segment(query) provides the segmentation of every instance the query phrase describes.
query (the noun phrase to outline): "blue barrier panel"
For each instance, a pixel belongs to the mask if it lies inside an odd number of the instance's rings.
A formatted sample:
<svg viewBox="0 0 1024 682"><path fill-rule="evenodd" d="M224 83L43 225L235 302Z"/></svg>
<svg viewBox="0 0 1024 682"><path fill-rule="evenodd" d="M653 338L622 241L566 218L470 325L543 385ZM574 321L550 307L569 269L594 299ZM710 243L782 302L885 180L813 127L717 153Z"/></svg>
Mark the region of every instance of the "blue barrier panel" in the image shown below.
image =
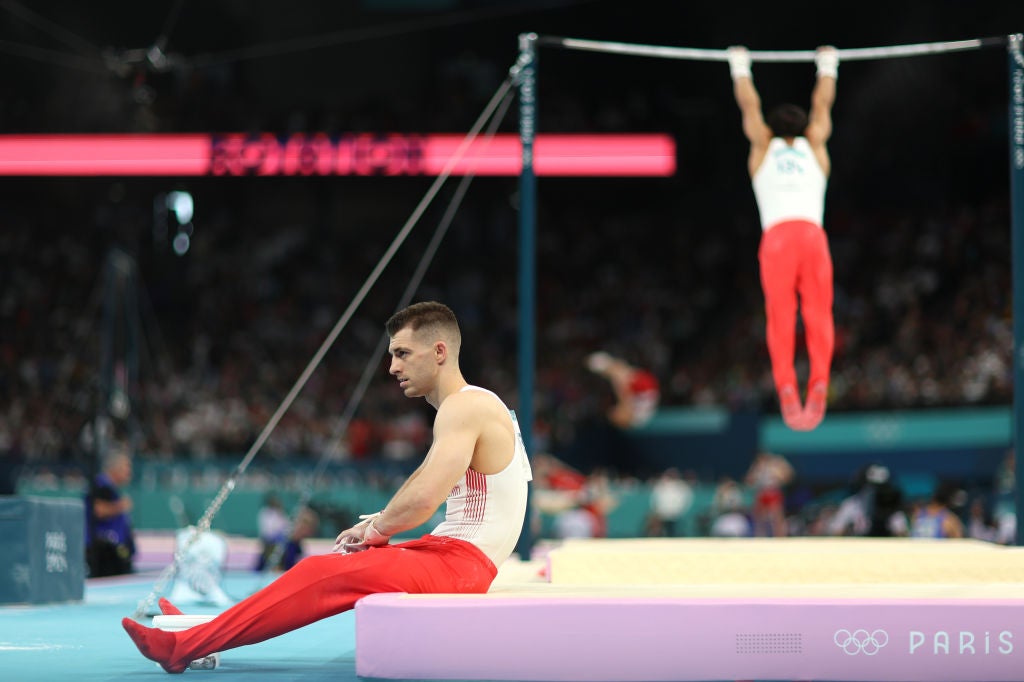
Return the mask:
<svg viewBox="0 0 1024 682"><path fill-rule="evenodd" d="M84 598L85 575L84 542L84 502L78 499L7 496L0 496L0 554L4 557L3 568L0 572L0 603L42 603L80 601Z"/></svg>

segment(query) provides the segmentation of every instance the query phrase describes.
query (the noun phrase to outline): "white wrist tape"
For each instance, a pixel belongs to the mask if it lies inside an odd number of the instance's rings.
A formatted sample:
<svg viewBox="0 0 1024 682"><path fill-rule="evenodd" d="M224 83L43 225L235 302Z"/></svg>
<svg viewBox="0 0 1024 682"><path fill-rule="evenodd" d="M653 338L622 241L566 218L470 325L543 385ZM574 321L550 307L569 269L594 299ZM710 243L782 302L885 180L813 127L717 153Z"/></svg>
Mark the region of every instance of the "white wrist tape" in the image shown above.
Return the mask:
<svg viewBox="0 0 1024 682"><path fill-rule="evenodd" d="M746 48L738 47L730 47L727 51L727 57L730 68L730 72L731 76L734 80L742 77L752 78L751 69L751 60L749 52Z"/></svg>
<svg viewBox="0 0 1024 682"><path fill-rule="evenodd" d="M815 61L818 76L828 76L836 79L838 74L839 57L838 52L833 48L822 48L815 54Z"/></svg>
<svg viewBox="0 0 1024 682"><path fill-rule="evenodd" d="M391 535L386 535L379 531L373 523L377 520L373 518L370 522L364 533L363 540L363 544L374 546L388 544Z"/></svg>
<svg viewBox="0 0 1024 682"><path fill-rule="evenodd" d="M372 514L367 514L359 515L360 522L355 525L359 526L364 525L368 525L383 513L383 510Z"/></svg>

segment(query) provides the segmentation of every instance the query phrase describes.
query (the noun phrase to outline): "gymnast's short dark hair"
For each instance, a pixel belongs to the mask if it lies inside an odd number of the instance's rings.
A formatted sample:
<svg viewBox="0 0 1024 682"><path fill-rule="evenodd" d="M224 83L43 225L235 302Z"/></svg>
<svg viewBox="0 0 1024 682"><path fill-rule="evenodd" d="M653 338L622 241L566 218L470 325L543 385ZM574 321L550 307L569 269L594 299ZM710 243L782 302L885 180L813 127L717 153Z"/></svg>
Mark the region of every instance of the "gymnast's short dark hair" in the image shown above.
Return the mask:
<svg viewBox="0 0 1024 682"><path fill-rule="evenodd" d="M416 332L419 328L431 326L446 330L457 339L461 338L459 327L455 314L447 305L434 301L426 301L413 304L397 312L387 321L385 326L388 334L393 337L397 332L406 327Z"/></svg>
<svg viewBox="0 0 1024 682"><path fill-rule="evenodd" d="M787 138L803 136L808 124L808 114L803 108L792 104L782 104L772 109L766 118L766 122L774 136Z"/></svg>

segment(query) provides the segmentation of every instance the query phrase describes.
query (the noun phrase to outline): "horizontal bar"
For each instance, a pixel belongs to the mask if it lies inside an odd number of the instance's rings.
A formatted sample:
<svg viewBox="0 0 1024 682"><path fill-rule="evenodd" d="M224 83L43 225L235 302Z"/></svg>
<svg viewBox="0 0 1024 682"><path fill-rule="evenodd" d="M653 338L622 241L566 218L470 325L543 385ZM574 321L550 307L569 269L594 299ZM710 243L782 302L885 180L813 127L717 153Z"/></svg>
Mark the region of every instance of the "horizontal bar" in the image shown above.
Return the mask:
<svg viewBox="0 0 1024 682"><path fill-rule="evenodd" d="M540 45L561 47L570 49L687 60L712 61L727 61L727 51L723 49L708 49L637 44L558 37L543 36L538 39ZM980 49L1006 44L1008 37L990 37L975 39L866 48L837 49L841 61L879 59ZM753 62L814 62L815 50L775 51L750 50L750 55Z"/></svg>

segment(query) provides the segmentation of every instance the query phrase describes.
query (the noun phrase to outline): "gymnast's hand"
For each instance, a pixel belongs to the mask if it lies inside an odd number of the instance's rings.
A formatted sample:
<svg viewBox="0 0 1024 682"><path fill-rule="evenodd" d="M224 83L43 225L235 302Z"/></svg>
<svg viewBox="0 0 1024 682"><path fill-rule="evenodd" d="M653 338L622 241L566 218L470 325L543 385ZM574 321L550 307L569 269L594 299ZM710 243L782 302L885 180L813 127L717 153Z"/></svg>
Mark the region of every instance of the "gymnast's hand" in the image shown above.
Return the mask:
<svg viewBox="0 0 1024 682"><path fill-rule="evenodd" d="M751 57L746 47L742 46L730 46L726 52L731 76L734 80L745 77L751 79Z"/></svg>
<svg viewBox="0 0 1024 682"><path fill-rule="evenodd" d="M364 550L372 546L377 546L388 544L390 537L381 533L373 526L373 522L380 516L382 512L367 515L360 515L361 521L352 527L340 533L337 537L332 551L344 554L352 553Z"/></svg>
<svg viewBox="0 0 1024 682"><path fill-rule="evenodd" d="M815 55L815 61L818 76L827 76L836 79L839 65L839 55L838 50L833 46L828 45L817 48Z"/></svg>

